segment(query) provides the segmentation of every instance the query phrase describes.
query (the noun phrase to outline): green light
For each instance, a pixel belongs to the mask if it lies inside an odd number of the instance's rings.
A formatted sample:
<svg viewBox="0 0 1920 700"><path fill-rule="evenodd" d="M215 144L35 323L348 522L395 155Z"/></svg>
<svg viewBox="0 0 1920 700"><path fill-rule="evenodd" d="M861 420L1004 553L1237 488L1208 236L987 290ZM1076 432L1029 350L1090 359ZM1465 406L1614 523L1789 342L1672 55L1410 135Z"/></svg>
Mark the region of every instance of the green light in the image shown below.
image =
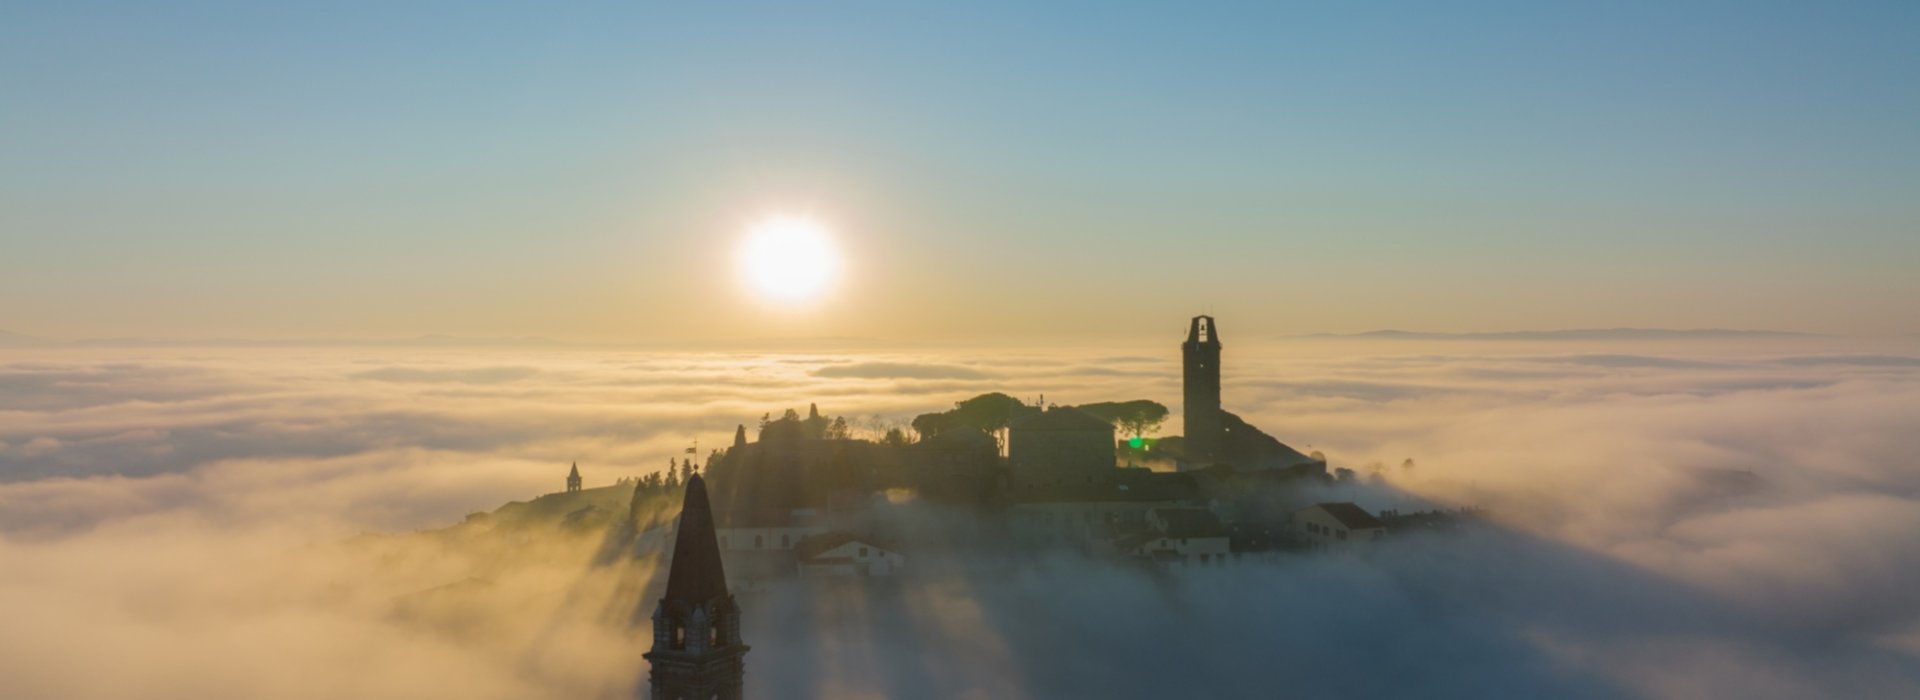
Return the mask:
<svg viewBox="0 0 1920 700"><path fill-rule="evenodd" d="M1130 447L1134 449L1139 449L1143 446L1144 442L1142 438L1137 436L1130 439L1129 442Z"/></svg>

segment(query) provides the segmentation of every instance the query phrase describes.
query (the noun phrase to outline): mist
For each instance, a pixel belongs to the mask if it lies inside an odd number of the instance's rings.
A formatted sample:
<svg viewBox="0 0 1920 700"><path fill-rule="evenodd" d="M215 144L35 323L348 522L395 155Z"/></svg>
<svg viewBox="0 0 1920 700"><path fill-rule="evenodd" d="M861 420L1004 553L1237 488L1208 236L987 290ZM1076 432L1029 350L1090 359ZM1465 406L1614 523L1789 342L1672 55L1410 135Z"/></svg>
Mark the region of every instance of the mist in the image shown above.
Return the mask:
<svg viewBox="0 0 1920 700"><path fill-rule="evenodd" d="M991 557L965 547L909 553L908 573L890 584L852 588L796 579L744 594L748 694L758 697L1165 697L1169 696L1894 697L1920 694L1920 399L1920 349L1836 337L1766 341L1593 343L1251 342L1227 350L1225 405L1296 448L1319 450L1359 478L1326 496L1382 508L1413 503L1486 507L1489 523L1462 534L1401 538L1363 557L1315 556L1161 574L1068 556ZM499 349L194 349L9 350L0 357L0 619L0 694L10 698L631 697L646 671L644 618L659 571L648 558L607 560L603 532L556 529L493 537L446 529L472 514L557 490L575 460L592 487L651 472L690 445L723 446L736 426L816 402L824 413L896 423L988 390L1063 404L1148 397L1178 410L1179 373L1171 347L1097 347L995 352L910 350L788 354ZM935 526L953 515L908 502L882 513L902 528ZM1716 480L1749 472L1760 488L1730 494Z"/></svg>

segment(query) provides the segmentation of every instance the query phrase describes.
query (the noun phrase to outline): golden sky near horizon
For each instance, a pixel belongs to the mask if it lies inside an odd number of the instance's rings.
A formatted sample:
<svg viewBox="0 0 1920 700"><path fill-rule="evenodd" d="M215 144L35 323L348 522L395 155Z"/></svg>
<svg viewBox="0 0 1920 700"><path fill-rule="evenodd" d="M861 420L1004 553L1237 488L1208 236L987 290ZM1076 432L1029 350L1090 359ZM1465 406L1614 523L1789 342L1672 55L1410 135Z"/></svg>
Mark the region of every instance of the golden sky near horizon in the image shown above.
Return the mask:
<svg viewBox="0 0 1920 700"><path fill-rule="evenodd" d="M0 9L0 170L0 330L58 338L391 338L433 333L627 341L842 336L938 341L1041 337L1150 337L1194 313L1213 312L1241 337L1377 330L1483 331L1605 327L1750 328L1866 335L1916 335L1920 248L1920 80L1913 5L1872 3L1844 8L1778 5L1729 13L1677 6L1534 8L1489 26L1460 11L1414 5L1387 12L1306 11L1277 4L1194 12L1152 7L1110 8L1095 21L1068 8L900 8L842 16L769 6L743 18L712 8L608 8L571 14L498 6L450 17L424 8L387 8L377 23L338 7L280 7L214 15L160 5L91 13L58 6ZM811 304L769 306L737 272L737 251L755 228L776 217L809 217L838 247L838 269Z"/></svg>

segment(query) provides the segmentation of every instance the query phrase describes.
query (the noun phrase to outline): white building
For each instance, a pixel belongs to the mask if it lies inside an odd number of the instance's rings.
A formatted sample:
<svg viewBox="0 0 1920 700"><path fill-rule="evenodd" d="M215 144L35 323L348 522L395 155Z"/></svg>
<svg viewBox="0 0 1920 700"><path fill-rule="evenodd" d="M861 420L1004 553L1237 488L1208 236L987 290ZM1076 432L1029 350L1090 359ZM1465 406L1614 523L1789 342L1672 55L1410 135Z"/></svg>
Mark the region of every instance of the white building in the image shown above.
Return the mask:
<svg viewBox="0 0 1920 700"><path fill-rule="evenodd" d="M800 575L810 577L837 577L890 576L900 571L906 560L905 554L877 545L868 539L851 533L836 532L811 537L797 546L794 551Z"/></svg>
<svg viewBox="0 0 1920 700"><path fill-rule="evenodd" d="M1317 550L1333 550L1363 548L1386 535L1386 527L1372 515L1352 502L1318 504L1294 513L1292 519L1294 526L1312 542Z"/></svg>
<svg viewBox="0 0 1920 700"><path fill-rule="evenodd" d="M715 532L722 552L792 550L804 539L828 532L828 527L821 523L813 509L795 509L789 512L755 513L725 513Z"/></svg>
<svg viewBox="0 0 1920 700"><path fill-rule="evenodd" d="M1117 554L1147 557L1164 564L1176 565L1205 566L1228 563L1230 554L1230 536L1216 515L1206 509L1187 507L1161 507L1148 510L1146 531L1123 537L1113 543Z"/></svg>

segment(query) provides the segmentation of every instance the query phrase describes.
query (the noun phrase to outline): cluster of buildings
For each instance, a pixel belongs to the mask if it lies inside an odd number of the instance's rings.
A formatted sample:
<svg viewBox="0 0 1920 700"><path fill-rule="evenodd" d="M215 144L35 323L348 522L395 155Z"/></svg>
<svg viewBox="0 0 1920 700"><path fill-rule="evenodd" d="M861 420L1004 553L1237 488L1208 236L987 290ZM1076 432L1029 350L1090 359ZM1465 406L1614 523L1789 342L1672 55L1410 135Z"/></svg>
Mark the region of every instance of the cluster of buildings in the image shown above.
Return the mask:
<svg viewBox="0 0 1920 700"><path fill-rule="evenodd" d="M741 425L731 446L708 461L703 484L711 491L714 545L743 590L786 577L887 577L906 571L915 552L930 548L873 513L882 502L895 514L918 507L967 523L964 533L947 532L1017 552L1069 550L1100 558L1148 562L1165 567L1210 567L1298 552L1362 549L1396 529L1395 523L1350 502L1325 500L1335 484L1323 457L1299 453L1221 406L1221 338L1213 317L1193 317L1182 345L1184 435L1160 440L1159 449L1176 467L1171 471L1119 465L1116 427L1099 417L1073 407L1024 407L999 438L977 427L954 427L911 444L881 444L807 428L825 421L816 414L764 422L755 441ZM675 540L671 524L635 539L637 551L670 551ZM1412 526L1454 516L1427 512L1399 522ZM569 488L577 488L577 472L569 477Z"/></svg>
<svg viewBox="0 0 1920 700"><path fill-rule="evenodd" d="M740 639L739 610L731 591L749 590L781 577L871 580L908 571L915 547L934 544L924 536L916 542L875 512L918 510L949 528L939 540L972 539L1016 552L1075 550L1091 556L1175 568L1227 566L1286 553L1362 549L1402 529L1452 529L1464 521L1461 512L1370 512L1352 502L1320 500L1335 483L1323 457L1297 452L1221 407L1219 330L1210 316L1193 317L1183 347L1184 435L1159 442L1177 468L1160 471L1118 464L1115 426L1072 406L1027 409L1006 424L1004 442L977 427L953 427L912 444L881 444L809 428L819 415L763 423L758 441L748 441L745 425L738 428L733 445L708 463L705 475L688 474L680 518L634 536L635 550L658 553L671 561L665 593L654 611L650 687L655 698L739 698L746 645ZM568 477L568 491L580 490L577 467ZM646 490L635 487L635 513Z"/></svg>

